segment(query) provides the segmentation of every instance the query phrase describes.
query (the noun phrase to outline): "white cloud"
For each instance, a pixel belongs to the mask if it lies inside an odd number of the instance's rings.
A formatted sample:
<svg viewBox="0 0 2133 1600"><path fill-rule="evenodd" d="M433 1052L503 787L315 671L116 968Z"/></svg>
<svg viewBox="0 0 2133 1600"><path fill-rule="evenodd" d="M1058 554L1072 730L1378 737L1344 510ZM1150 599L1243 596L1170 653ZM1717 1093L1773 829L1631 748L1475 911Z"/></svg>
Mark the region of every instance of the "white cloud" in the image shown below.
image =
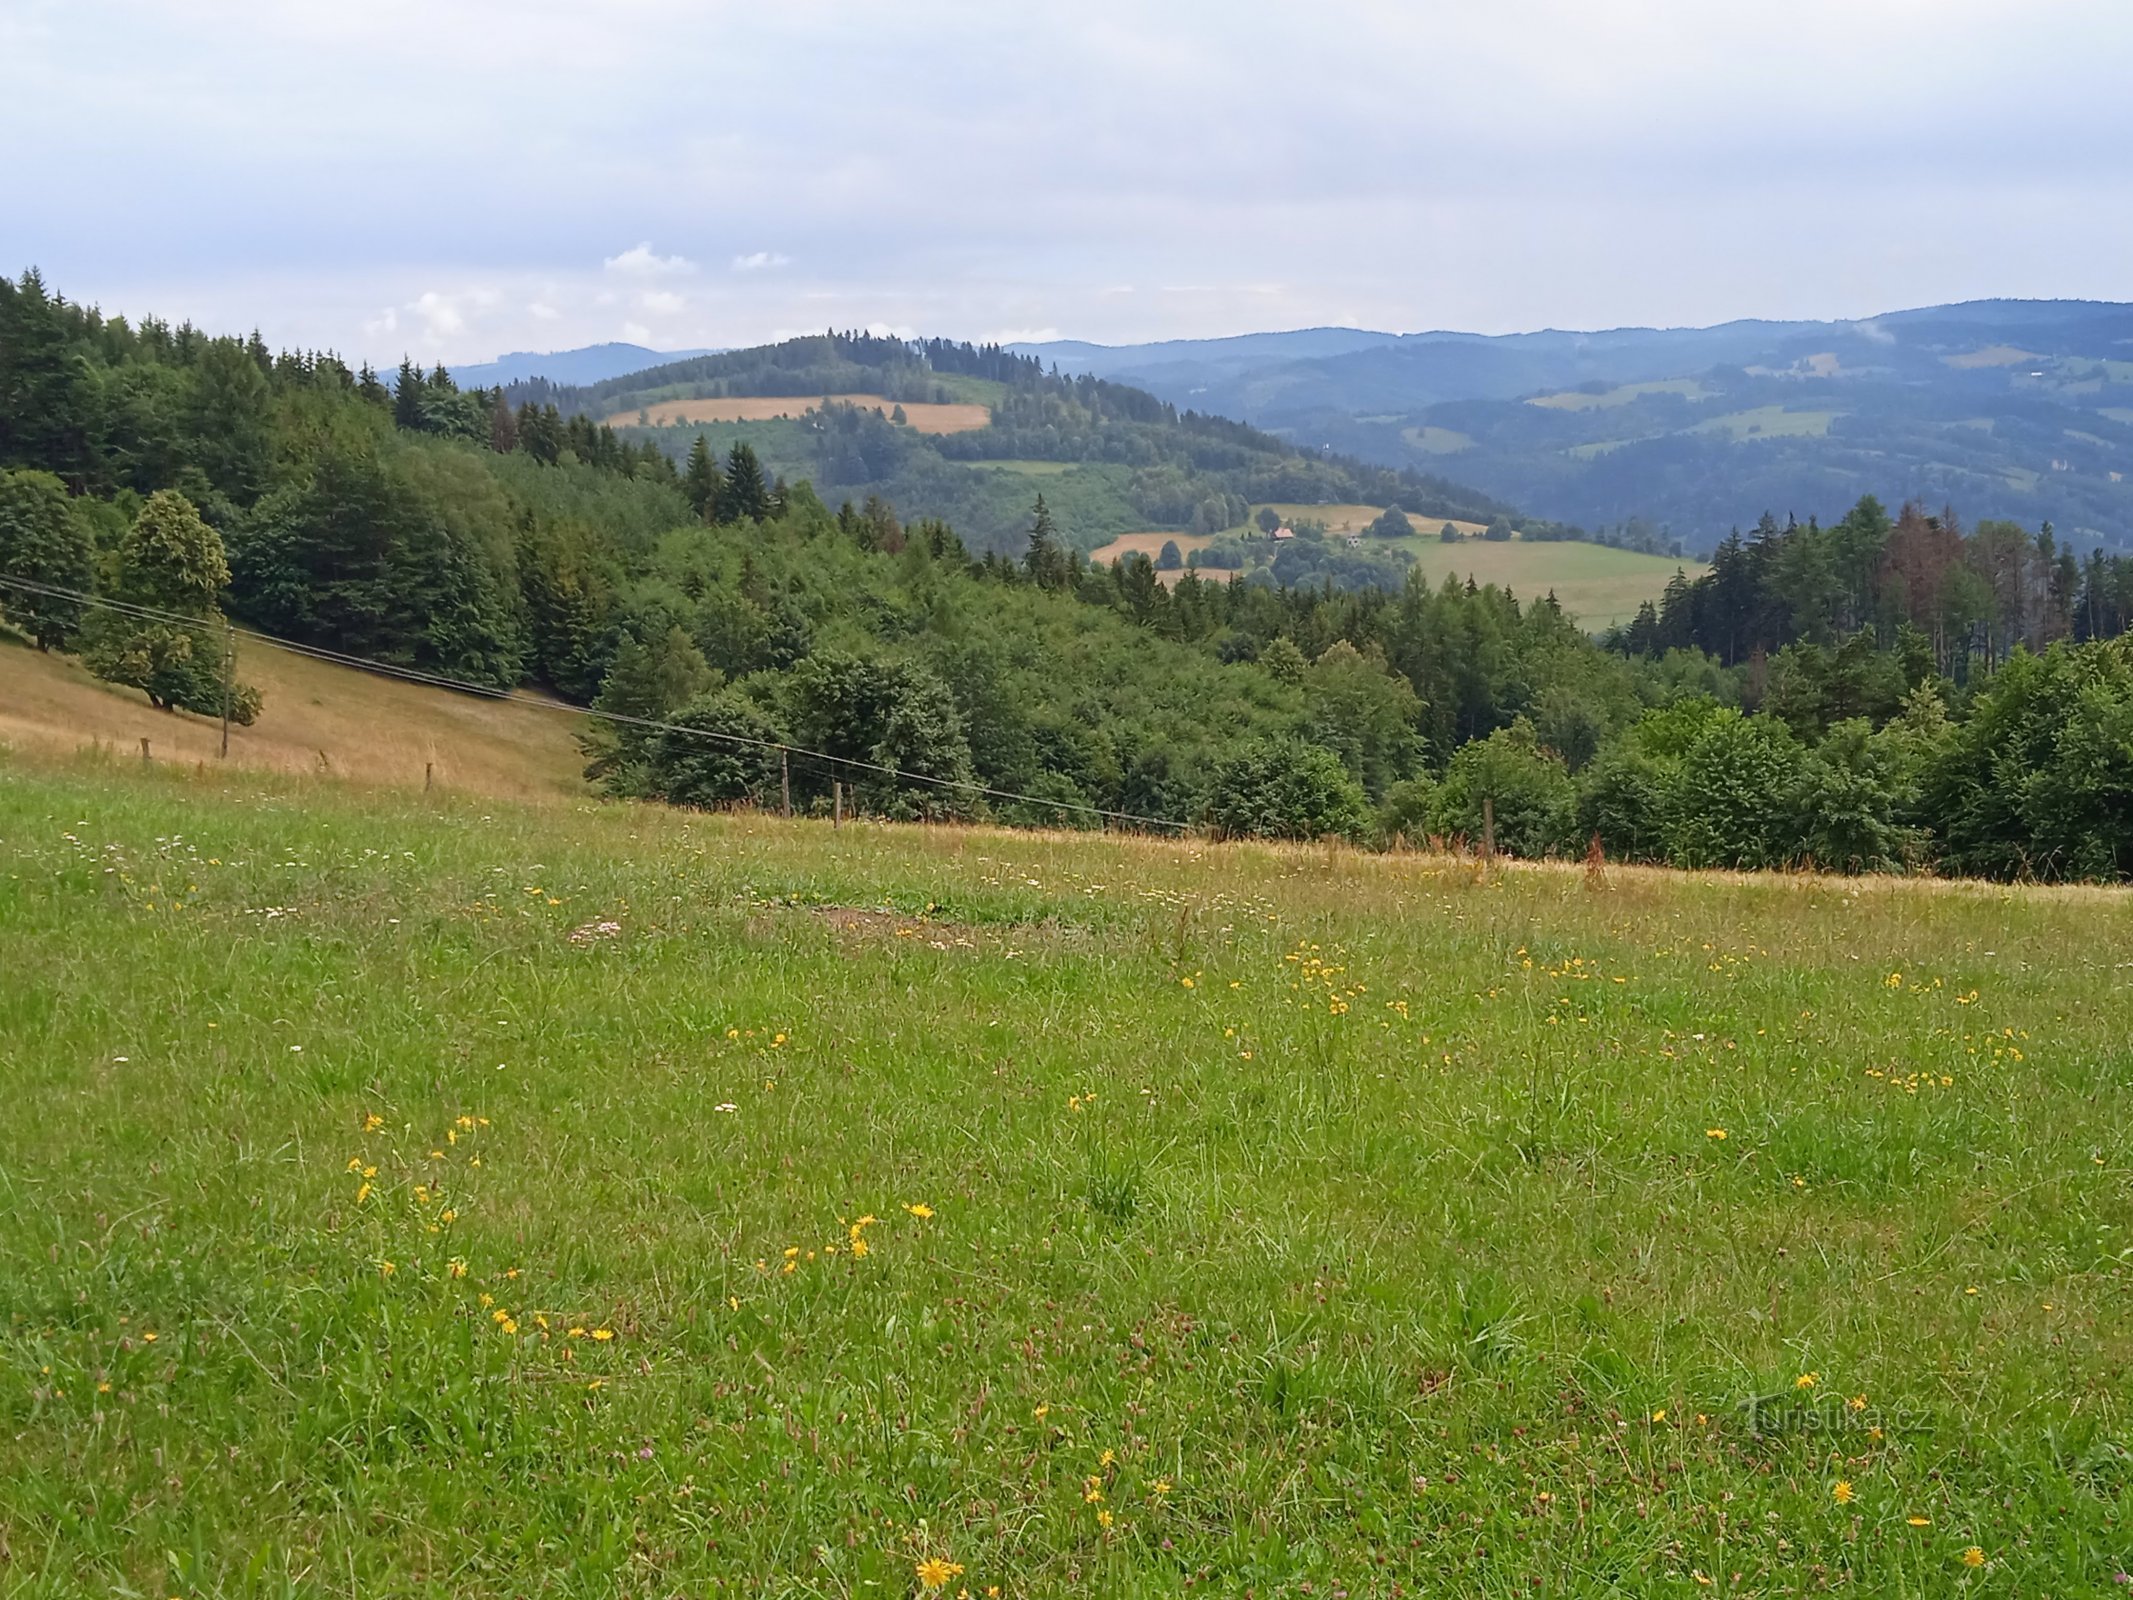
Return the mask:
<svg viewBox="0 0 2133 1600"><path fill-rule="evenodd" d="M983 342L1005 345L1023 343L1045 343L1062 339L1061 331L1056 327L1010 329L985 335Z"/></svg>
<svg viewBox="0 0 2133 1600"><path fill-rule="evenodd" d="M689 273L695 270L695 264L679 254L662 256L654 251L648 240L603 260L605 270L629 276L663 276Z"/></svg>
<svg viewBox="0 0 2133 1600"><path fill-rule="evenodd" d="M894 325L878 322L867 324L864 330L868 335L878 338L894 338L906 340L916 339L919 335L916 327L906 324L898 324Z"/></svg>
<svg viewBox="0 0 2133 1600"><path fill-rule="evenodd" d="M388 306L375 317L364 321L363 328L365 333L372 336L392 334L398 330L399 322L397 308Z"/></svg>
<svg viewBox="0 0 2133 1600"><path fill-rule="evenodd" d="M647 345L654 339L651 330L643 324L633 321L626 321L621 326L619 337L625 342L642 345Z"/></svg>
<svg viewBox="0 0 2133 1600"><path fill-rule="evenodd" d="M529 302L525 309L528 314L539 321L552 321L557 319L561 314L558 308L551 304L541 301Z"/></svg>
<svg viewBox="0 0 2133 1600"><path fill-rule="evenodd" d="M751 272L782 267L790 264L790 257L780 253L764 250L733 257L732 268L735 272Z"/></svg>
<svg viewBox="0 0 2133 1600"><path fill-rule="evenodd" d="M425 335L433 342L448 338L462 331L465 326L465 318L453 298L434 291L426 291L409 307L423 318Z"/></svg>
<svg viewBox="0 0 2133 1600"><path fill-rule="evenodd" d="M641 309L657 314L672 315L686 308L687 302L684 296L674 292L661 290L641 292L637 297L637 303Z"/></svg>

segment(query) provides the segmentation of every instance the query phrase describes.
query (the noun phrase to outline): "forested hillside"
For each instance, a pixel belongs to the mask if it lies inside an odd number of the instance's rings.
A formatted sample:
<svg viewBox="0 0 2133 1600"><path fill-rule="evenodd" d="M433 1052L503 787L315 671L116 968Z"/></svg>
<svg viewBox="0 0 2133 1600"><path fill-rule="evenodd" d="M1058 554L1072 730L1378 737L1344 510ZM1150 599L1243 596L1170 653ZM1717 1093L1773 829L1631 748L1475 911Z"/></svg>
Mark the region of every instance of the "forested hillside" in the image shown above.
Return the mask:
<svg viewBox="0 0 2133 1600"><path fill-rule="evenodd" d="M810 484L769 474L747 443L685 462L558 407L402 368L393 387L330 356L111 317L53 298L33 275L0 287L0 614L18 632L166 705L255 716L260 699L224 667L225 614L274 635L496 691L533 684L606 714L584 741L589 775L612 793L706 806L742 803L825 806L833 782L880 815L1211 828L1224 834L1482 837L1515 854L1581 853L1596 835L1608 854L1697 866L1954 869L2003 876L2126 878L2133 867L2133 559L2073 556L2049 533L1861 503L1836 524L1764 528L1602 646L1547 596L1412 578L1397 591L1211 582L1189 571L1167 590L1144 555L1092 567L1032 493L1012 555L974 552L937 516L905 521L884 497L832 507ZM1174 433L1258 456L1250 431L1179 419ZM1031 419L1079 404L1045 380L1027 395Z"/></svg>
<svg viewBox="0 0 2133 1600"><path fill-rule="evenodd" d="M1139 385L1176 402L1247 420L1296 444L1454 476L1536 514L1647 547L1655 536L1707 553L1745 513L1836 519L1865 493L1966 507L1972 517L2055 523L2062 540L2133 549L2133 305L2077 301L1984 301L1898 312L1854 322L1740 321L1707 328L1550 331L1490 337L1442 331L1396 336L1331 330L1118 349L1068 345L1023 347L1064 366Z"/></svg>
<svg viewBox="0 0 2133 1600"><path fill-rule="evenodd" d="M1043 487L1066 545L1086 552L1122 533L1154 529L1213 533L1241 525L1251 504L1282 502L1396 504L1418 517L1486 522L1510 514L1509 506L1429 472L1377 467L1296 447L1230 419L1174 406L1134 388L1089 377L1064 377L999 347L830 333L686 360L576 389L535 382L511 387L508 398L614 423L627 438L650 441L681 462L701 435L720 450L744 441L777 473L810 480L825 497L878 495L910 510L952 520L972 550L1020 554L1033 489ZM796 402L789 420L658 425L656 410L674 401L786 396ZM938 437L901 423L902 405L984 405L988 425ZM877 398L879 405L821 403L852 394Z"/></svg>

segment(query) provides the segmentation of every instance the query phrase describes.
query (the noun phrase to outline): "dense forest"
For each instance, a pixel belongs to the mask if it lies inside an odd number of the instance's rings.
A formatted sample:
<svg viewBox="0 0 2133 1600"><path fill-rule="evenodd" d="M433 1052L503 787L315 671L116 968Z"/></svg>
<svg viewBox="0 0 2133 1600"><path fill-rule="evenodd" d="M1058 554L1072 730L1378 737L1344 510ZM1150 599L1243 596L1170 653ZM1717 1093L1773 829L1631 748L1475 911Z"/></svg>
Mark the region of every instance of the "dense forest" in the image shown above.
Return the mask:
<svg viewBox="0 0 2133 1600"><path fill-rule="evenodd" d="M221 710L225 614L268 633L498 690L533 684L608 714L585 739L589 774L611 793L708 806L775 803L788 776L798 806L825 806L833 782L875 814L1044 824L1181 823L1233 835L1480 839L1488 815L1498 847L1519 855L1582 853L1701 866L1930 870L2052 878L2133 876L2133 560L2073 556L2044 532L1862 503L1829 527L1765 525L1608 640L1593 640L1548 597L1411 579L1396 591L1183 576L1167 590L1146 558L1092 566L1034 497L1013 552L974 550L940 517L905 518L881 495L831 505L810 482L781 480L744 444L672 459L542 397L458 388L447 373L403 367L391 382L330 357L103 315L51 295L34 274L0 286L0 616L31 645L79 652L93 670L169 706ZM238 662L234 717L258 715Z"/></svg>

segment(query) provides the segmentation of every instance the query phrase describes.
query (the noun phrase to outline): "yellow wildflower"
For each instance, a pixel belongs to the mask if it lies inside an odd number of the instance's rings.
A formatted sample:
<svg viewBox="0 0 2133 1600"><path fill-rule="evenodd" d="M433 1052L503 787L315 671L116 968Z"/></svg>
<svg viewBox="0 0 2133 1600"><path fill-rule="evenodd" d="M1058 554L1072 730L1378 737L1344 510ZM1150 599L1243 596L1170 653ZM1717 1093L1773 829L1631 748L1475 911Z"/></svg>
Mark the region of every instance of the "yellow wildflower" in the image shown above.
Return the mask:
<svg viewBox="0 0 2133 1600"><path fill-rule="evenodd" d="M965 1569L959 1564L936 1557L930 1557L917 1563L915 1569L916 1577L922 1588L930 1591L944 1588Z"/></svg>
<svg viewBox="0 0 2133 1600"><path fill-rule="evenodd" d="M1850 1504L1854 1498L1854 1492L1853 1487L1849 1480L1838 1480L1833 1486L1832 1491L1833 1499L1840 1505Z"/></svg>
<svg viewBox="0 0 2133 1600"><path fill-rule="evenodd" d="M1962 1553L1961 1560L1965 1566L1975 1569L1984 1566L1986 1558L1980 1546L1972 1545Z"/></svg>
<svg viewBox="0 0 2133 1600"><path fill-rule="evenodd" d="M914 1204L907 1204L905 1208L909 1214L921 1220L930 1220L935 1214L931 1206L922 1202Z"/></svg>

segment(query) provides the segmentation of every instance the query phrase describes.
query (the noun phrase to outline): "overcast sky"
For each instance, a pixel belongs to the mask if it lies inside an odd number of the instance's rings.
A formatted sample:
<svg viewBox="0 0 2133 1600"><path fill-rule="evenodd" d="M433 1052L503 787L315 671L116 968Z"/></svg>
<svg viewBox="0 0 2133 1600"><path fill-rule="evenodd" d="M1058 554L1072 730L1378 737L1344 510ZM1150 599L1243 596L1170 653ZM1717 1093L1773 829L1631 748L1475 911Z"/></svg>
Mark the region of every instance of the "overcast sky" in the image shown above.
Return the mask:
<svg viewBox="0 0 2133 1600"><path fill-rule="evenodd" d="M1411 330L1702 324L1742 316L1848 316L1988 294L2133 299L2133 5L2126 0L1108 0L576 0L334 0L0 0L0 271L35 264L69 296L370 358L466 361L618 338L670 349L856 325L969 338L1074 336L1116 342L1328 324Z"/></svg>

